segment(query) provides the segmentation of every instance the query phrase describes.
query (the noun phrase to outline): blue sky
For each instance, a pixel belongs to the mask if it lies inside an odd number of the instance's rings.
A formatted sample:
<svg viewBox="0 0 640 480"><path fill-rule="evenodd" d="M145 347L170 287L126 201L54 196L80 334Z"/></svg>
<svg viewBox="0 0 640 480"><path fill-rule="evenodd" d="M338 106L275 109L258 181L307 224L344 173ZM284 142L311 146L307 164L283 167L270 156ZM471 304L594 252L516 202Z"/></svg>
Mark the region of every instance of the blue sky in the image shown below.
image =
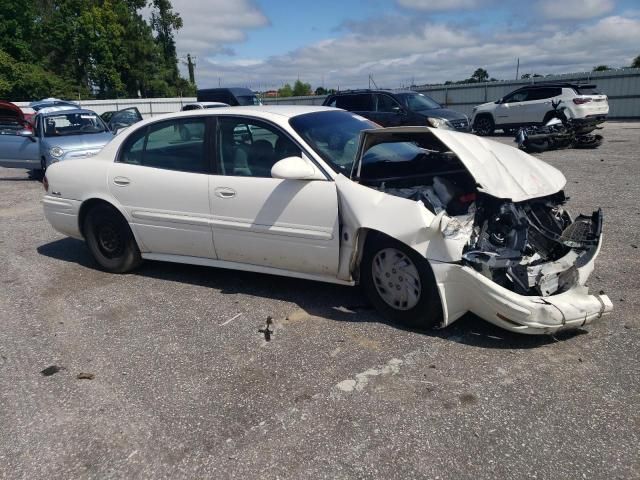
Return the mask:
<svg viewBox="0 0 640 480"><path fill-rule="evenodd" d="M513 78L516 58L520 58L521 72L543 74L591 70L595 65L626 66L640 53L640 2L627 0L331 0L308 2L295 2L280 0L173 0L174 9L183 16L184 28L175 36L179 55L191 54L197 57L196 79L200 87L243 85L259 90L275 88L298 78L315 86L350 88L367 86L369 73L379 86L392 87L457 80L469 77L476 67L484 67L496 78Z"/></svg>

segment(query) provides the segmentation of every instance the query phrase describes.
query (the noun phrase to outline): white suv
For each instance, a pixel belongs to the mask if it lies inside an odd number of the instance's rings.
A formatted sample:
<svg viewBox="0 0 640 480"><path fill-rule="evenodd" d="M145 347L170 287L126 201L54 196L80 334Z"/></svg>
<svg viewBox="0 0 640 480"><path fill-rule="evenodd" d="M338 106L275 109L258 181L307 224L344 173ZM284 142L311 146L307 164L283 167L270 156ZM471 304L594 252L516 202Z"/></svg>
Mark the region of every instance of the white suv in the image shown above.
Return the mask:
<svg viewBox="0 0 640 480"><path fill-rule="evenodd" d="M609 112L608 97L597 91L595 85L582 85L566 83L539 83L525 86L514 91L499 100L474 107L472 121L474 131L480 135L491 135L497 127L507 133L511 133L515 129L522 126L544 124L555 114L552 102L556 103L561 100L563 105L566 109L565 114L579 123L584 123L585 133L594 129L597 124L604 122Z"/></svg>

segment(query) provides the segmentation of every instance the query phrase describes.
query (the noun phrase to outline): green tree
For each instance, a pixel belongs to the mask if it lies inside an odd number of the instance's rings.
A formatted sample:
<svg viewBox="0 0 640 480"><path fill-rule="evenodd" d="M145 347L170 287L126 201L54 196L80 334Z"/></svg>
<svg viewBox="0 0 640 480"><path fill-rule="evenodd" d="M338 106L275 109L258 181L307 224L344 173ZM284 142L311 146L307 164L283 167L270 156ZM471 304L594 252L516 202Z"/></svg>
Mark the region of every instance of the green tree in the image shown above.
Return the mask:
<svg viewBox="0 0 640 480"><path fill-rule="evenodd" d="M51 96L66 98L74 98L74 93L72 86L63 79L51 72L46 70L41 67L30 62L20 62L4 51L0 49L0 98L6 98L15 101L26 101Z"/></svg>
<svg viewBox="0 0 640 480"><path fill-rule="evenodd" d="M293 93L292 91L293 96L306 96L311 94L311 85L308 83L304 83L298 79L294 84L293 89Z"/></svg>
<svg viewBox="0 0 640 480"><path fill-rule="evenodd" d="M328 92L327 91L324 87L317 87L314 93L318 96L323 95L327 95Z"/></svg>
<svg viewBox="0 0 640 480"><path fill-rule="evenodd" d="M607 71L612 69L608 66L606 65L600 65L593 67L593 69L594 72L603 71Z"/></svg>
<svg viewBox="0 0 640 480"><path fill-rule="evenodd" d="M155 33L156 41L163 53L163 57L169 80L175 82L178 78L177 56L174 37L174 32L182 28L183 24L182 19L178 13L174 12L170 0L152 0L151 4L153 8L151 19L151 25Z"/></svg>
<svg viewBox="0 0 640 480"><path fill-rule="evenodd" d="M640 68L640 55L638 55L633 61L631 65L632 68Z"/></svg>
<svg viewBox="0 0 640 480"><path fill-rule="evenodd" d="M488 71L482 68L477 68L474 72L470 78L473 82L486 82L489 78L489 76Z"/></svg>
<svg viewBox="0 0 640 480"><path fill-rule="evenodd" d="M293 96L293 90L290 84L286 83L282 88L278 89L278 96L281 97L289 97Z"/></svg>

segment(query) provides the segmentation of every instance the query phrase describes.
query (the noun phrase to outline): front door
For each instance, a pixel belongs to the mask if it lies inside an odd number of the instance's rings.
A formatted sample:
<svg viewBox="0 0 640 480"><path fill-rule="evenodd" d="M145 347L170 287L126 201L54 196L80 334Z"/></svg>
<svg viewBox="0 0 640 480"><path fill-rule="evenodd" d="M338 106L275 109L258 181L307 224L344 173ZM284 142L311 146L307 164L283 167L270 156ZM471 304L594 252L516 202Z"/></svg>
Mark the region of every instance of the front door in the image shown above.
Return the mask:
<svg viewBox="0 0 640 480"><path fill-rule="evenodd" d="M494 112L495 122L496 125L519 124L523 122L522 104L527 98L527 93L526 89L521 91L517 91L505 97L500 104L498 104Z"/></svg>
<svg viewBox="0 0 640 480"><path fill-rule="evenodd" d="M390 96L385 94L375 94L376 113L375 114L374 121L385 127L392 127L404 125L407 123L407 115L404 108L394 99ZM419 125L424 125L424 121L423 123Z"/></svg>
<svg viewBox="0 0 640 480"><path fill-rule="evenodd" d="M219 116L216 139L217 175L211 176L209 185L214 242L218 258L223 260L321 275L337 275L339 255L338 216L337 192L334 182L329 180L287 180L271 178L271 167L280 159L292 156L301 156L311 163L292 140L277 127L262 121L238 117Z"/></svg>
<svg viewBox="0 0 640 480"><path fill-rule="evenodd" d="M15 121L3 123L2 119L0 119L0 167L13 168L39 169L41 165L40 158L39 141L35 133L32 137L18 136L18 132L23 130L27 125L21 125Z"/></svg>
<svg viewBox="0 0 640 480"><path fill-rule="evenodd" d="M124 143L118 159L111 166L108 179L110 191L126 211L143 252L211 258L216 258L211 235L209 201L208 197L210 165L207 142L205 142L206 122L204 118L183 118L157 122L135 132Z"/></svg>

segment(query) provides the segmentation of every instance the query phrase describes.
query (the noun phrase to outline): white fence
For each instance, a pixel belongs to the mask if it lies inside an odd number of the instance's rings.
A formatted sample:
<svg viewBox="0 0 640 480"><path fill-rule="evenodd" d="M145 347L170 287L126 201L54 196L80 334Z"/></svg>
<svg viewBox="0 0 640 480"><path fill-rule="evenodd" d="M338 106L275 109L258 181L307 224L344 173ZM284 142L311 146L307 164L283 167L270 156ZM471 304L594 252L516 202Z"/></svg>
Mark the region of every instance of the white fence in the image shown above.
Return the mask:
<svg viewBox="0 0 640 480"><path fill-rule="evenodd" d="M591 83L597 84L599 90L608 95L610 108L609 118L640 118L640 69L625 69L600 72L589 72L559 75L525 80L504 81L472 84L424 86L413 88L432 97L444 106L470 115L473 106L490 101L495 101L513 90L529 83L555 81ZM148 117L173 112L180 111L184 104L197 101L195 97L175 98L96 100L79 101L81 106L93 110L98 114L134 106L138 108L144 117ZM303 97L264 98L263 103L270 104L321 105L326 96L307 96ZM15 102L19 107L28 106L28 102Z"/></svg>
<svg viewBox="0 0 640 480"><path fill-rule="evenodd" d="M177 98L132 99L98 100L74 101L82 107L94 111L99 114L109 111L115 111L130 107L137 107L140 112L145 118L159 115L169 113L180 111L183 105L197 101L195 97L181 97ZM21 107L28 107L29 102L14 102Z"/></svg>

